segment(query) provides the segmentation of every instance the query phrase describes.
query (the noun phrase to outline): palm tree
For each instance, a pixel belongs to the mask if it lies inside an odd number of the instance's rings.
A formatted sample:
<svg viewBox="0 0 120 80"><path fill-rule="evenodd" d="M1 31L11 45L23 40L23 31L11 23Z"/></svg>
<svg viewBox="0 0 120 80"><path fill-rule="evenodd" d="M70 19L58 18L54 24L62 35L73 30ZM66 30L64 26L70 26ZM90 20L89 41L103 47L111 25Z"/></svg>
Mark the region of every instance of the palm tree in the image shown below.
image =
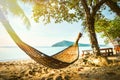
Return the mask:
<svg viewBox="0 0 120 80"><path fill-rule="evenodd" d="M26 25L28 28L30 25L30 24L29 20L26 16L22 9L17 2L17 0L0 0L0 10L1 10L0 14L3 13L5 13L9 11L10 12L13 14L21 17L23 21ZM2 19L2 16L0 16L0 19ZM6 20L7 20L7 19L6 18Z"/></svg>

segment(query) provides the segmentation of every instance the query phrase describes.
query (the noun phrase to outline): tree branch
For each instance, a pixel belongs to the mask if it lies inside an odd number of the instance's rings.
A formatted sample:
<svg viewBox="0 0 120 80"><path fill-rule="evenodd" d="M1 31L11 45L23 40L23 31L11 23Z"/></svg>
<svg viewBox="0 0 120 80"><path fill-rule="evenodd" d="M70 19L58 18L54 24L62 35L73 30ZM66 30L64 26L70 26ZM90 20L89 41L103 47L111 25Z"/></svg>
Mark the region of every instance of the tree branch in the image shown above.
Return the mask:
<svg viewBox="0 0 120 80"><path fill-rule="evenodd" d="M85 0L81 0L81 3L83 6L87 15L90 15L90 10L87 4L87 1Z"/></svg>
<svg viewBox="0 0 120 80"><path fill-rule="evenodd" d="M100 9L101 5L102 5L108 0L102 0L100 1L94 6L92 11L92 15L95 16L96 12Z"/></svg>
<svg viewBox="0 0 120 80"><path fill-rule="evenodd" d="M99 0L96 0L96 4L100 3L99 2Z"/></svg>
<svg viewBox="0 0 120 80"><path fill-rule="evenodd" d="M120 15L120 6L117 5L117 2L111 0L107 0L106 3L111 9L111 10L117 14L119 17Z"/></svg>

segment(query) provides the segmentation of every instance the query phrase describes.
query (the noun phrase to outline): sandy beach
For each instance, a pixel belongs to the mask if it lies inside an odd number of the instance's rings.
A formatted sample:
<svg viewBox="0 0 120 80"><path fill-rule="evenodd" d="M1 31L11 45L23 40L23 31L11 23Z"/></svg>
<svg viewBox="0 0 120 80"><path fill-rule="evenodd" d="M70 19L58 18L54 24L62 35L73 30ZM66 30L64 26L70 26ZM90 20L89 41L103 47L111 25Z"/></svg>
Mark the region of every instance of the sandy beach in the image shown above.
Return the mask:
<svg viewBox="0 0 120 80"><path fill-rule="evenodd" d="M0 62L0 80L120 80L120 62L115 63L105 67L101 67L89 65L85 65L81 60L80 58L77 62L76 62L68 67L61 69L54 69L48 68L42 65L38 64L32 60L31 59L29 60L22 60L12 61L4 62Z"/></svg>

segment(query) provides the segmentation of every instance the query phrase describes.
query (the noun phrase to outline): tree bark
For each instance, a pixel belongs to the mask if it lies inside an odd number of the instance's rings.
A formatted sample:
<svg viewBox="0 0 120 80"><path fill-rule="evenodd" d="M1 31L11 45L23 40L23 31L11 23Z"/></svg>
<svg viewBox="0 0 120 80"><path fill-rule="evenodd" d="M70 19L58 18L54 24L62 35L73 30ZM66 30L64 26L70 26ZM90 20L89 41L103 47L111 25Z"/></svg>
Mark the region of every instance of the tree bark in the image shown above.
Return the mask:
<svg viewBox="0 0 120 80"><path fill-rule="evenodd" d="M106 0L101 0L96 6L92 7L91 11L92 9L92 13L90 10L90 8L89 8L86 0L81 0L81 2L85 10L86 16L86 22L87 26L86 26L88 29L89 34L90 38L91 45L93 52L96 56L100 56L100 51L98 43L96 36L95 30L94 27L95 29L94 25L95 21L94 16L95 18L96 13L100 8L100 6L104 3L105 3Z"/></svg>
<svg viewBox="0 0 120 80"><path fill-rule="evenodd" d="M117 5L117 2L115 2L111 0L107 0L106 3L111 9L111 10L117 14L119 17L120 15L120 6Z"/></svg>
<svg viewBox="0 0 120 80"><path fill-rule="evenodd" d="M100 56L100 51L97 39L94 27L94 24L95 20L93 16L87 16L86 19L87 19L86 23L87 23L88 30L90 38L91 45L93 52L96 56Z"/></svg>

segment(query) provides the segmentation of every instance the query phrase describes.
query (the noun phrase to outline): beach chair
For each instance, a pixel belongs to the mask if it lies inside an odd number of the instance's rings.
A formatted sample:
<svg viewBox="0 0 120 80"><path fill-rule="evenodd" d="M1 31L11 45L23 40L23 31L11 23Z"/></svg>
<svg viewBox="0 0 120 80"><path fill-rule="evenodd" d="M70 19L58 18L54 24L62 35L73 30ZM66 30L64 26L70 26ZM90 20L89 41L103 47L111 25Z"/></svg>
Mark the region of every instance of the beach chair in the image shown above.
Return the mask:
<svg viewBox="0 0 120 80"><path fill-rule="evenodd" d="M79 38L80 38L82 34L80 32L77 39L75 43L69 47L61 51L54 55L50 56L49 56L34 48L22 41L12 28L10 24L5 22L5 24L3 21L2 23L9 34L14 41L18 46L20 49L21 49L29 56L35 61L38 63L39 63L47 67L53 68L56 69L64 68L70 65L71 64L72 64L78 59L79 55L79 49L78 44Z"/></svg>

